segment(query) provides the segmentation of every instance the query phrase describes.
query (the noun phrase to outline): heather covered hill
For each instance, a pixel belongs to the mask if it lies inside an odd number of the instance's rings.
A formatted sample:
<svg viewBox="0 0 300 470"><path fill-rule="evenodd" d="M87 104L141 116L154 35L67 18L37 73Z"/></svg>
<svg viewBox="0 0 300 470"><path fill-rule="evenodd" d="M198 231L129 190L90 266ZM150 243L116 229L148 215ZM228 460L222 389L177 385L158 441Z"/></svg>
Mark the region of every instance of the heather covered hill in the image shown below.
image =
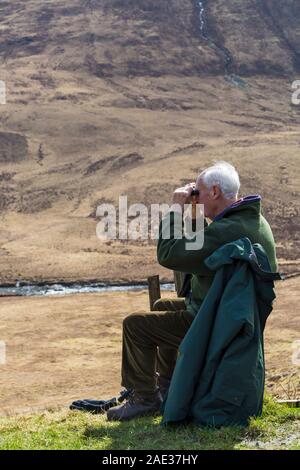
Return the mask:
<svg viewBox="0 0 300 470"><path fill-rule="evenodd" d="M99 76L126 76L197 75L222 73L222 58L200 37L199 4L204 6L205 33L219 45L227 48L232 54L238 72L242 74L255 74L286 75L299 68L300 32L299 20L300 6L296 0L281 2L274 0L205 0L201 2L197 0L138 0L91 0L67 2L56 0L49 2L32 1L22 2L1 2L1 56L4 61L19 63L25 57L39 58L40 62L48 58L47 69L72 71L77 72L85 68Z"/></svg>
<svg viewBox="0 0 300 470"><path fill-rule="evenodd" d="M153 243L121 243L103 244L96 237L96 206L103 201L118 204L119 194L127 194L130 202L169 202L171 193L176 186L193 178L198 171L214 159L227 159L236 165L241 174L243 194L258 192L264 197L264 211L274 228L282 270L295 271L299 265L299 107L291 104L292 82L299 77L300 25L299 1L208 0L201 2L194 0L102 0L42 2L38 0L13 1L0 3L0 80L6 81L7 105L0 105L0 253L2 282L20 279L92 279L119 280L142 279L158 270ZM161 268L160 274L166 278L170 274Z"/></svg>

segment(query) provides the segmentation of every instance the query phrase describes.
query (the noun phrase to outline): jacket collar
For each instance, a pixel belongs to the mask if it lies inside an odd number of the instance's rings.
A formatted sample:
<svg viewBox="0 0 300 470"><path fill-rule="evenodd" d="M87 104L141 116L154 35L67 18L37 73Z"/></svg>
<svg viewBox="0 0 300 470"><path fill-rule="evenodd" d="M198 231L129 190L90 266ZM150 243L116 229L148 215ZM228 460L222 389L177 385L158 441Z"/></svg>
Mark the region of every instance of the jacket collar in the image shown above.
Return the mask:
<svg viewBox="0 0 300 470"><path fill-rule="evenodd" d="M241 198L229 206L219 214L213 219L213 222L220 220L225 214L233 209L234 209L241 206L247 205L250 203L258 201L262 201L260 200L262 199L260 195L251 195Z"/></svg>

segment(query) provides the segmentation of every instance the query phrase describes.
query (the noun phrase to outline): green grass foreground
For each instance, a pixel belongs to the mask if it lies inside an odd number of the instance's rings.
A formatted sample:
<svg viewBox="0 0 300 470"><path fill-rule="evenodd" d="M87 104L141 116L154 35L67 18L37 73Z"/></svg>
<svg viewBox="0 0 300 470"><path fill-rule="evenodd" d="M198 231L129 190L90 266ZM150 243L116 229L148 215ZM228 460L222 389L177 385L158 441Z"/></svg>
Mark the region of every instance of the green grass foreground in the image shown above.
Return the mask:
<svg viewBox="0 0 300 470"><path fill-rule="evenodd" d="M263 417L251 420L247 429L236 428L208 429L200 428L194 425L164 427L160 426L161 417L146 417L125 423L108 423L105 416L97 416L79 412L66 410L58 411L49 410L39 414L26 415L0 418L0 450L25 449L58 449L109 450L185 450L223 449L227 450L234 449L238 450L249 449L279 449L300 450L300 409L294 409L276 403L270 398L266 398L265 403Z"/></svg>

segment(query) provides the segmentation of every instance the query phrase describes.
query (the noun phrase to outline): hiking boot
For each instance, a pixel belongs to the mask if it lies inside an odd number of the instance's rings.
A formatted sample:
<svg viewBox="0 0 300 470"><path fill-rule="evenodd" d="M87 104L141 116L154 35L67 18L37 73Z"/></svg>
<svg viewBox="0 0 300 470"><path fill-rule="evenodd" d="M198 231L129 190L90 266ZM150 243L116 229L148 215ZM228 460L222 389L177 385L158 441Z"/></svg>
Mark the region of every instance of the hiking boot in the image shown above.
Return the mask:
<svg viewBox="0 0 300 470"><path fill-rule="evenodd" d="M142 416L153 415L159 412L162 401L163 401L160 392L157 390L153 395L143 396L133 391L129 397L125 404L112 408L107 411L107 419L110 421L125 421Z"/></svg>

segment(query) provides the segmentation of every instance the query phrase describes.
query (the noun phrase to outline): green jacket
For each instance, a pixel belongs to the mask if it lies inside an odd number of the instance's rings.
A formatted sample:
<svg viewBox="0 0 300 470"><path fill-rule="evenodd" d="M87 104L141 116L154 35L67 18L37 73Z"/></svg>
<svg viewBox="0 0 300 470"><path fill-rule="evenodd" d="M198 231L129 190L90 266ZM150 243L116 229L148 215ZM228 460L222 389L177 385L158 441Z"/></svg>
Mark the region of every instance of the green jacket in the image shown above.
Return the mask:
<svg viewBox="0 0 300 470"><path fill-rule="evenodd" d="M213 281L215 273L208 269L204 262L205 259L213 253L221 246L225 244L244 237L249 238L252 243L258 243L262 245L268 256L272 271L277 272L277 265L275 244L271 228L261 212L261 201L259 196L250 196L243 199L243 204L233 208L229 208L223 215L217 217L211 224L206 226L204 230L204 244L202 249L197 251L188 251L186 248L186 240L172 238L173 231L182 229L182 218L173 212L166 214L165 219L170 225L171 235L170 239L162 239L162 223L160 226L160 235L157 248L157 252L158 262L165 267L173 270L192 274L191 285L191 295L186 301L188 311L193 315L195 315L204 299Z"/></svg>
<svg viewBox="0 0 300 470"><path fill-rule="evenodd" d="M221 247L203 262L208 269L216 272L213 283L192 324L181 344L168 395L162 406L163 424L191 419L197 424L209 426L246 425L250 416L259 416L262 410L264 387L264 361L263 332L266 320L272 309L272 303L275 298L274 287L274 280L282 278L278 273L272 273L265 250L258 244L252 245L248 238L242 238Z"/></svg>

